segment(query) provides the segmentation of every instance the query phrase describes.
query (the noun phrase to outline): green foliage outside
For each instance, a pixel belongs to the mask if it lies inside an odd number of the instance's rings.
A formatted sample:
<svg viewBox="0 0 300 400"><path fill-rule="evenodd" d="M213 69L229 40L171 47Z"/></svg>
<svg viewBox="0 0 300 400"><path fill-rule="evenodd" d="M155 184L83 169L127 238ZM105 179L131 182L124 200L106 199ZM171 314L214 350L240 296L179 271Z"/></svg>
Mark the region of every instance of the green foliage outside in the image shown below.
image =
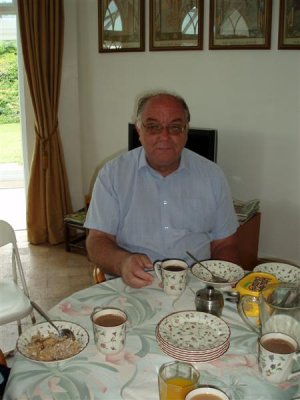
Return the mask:
<svg viewBox="0 0 300 400"><path fill-rule="evenodd" d="M13 123L19 122L19 108L18 85L17 49L16 42L14 41L0 41L0 124Z"/></svg>
<svg viewBox="0 0 300 400"><path fill-rule="evenodd" d="M10 163L23 164L22 153L22 143L19 119L19 102L18 79L17 52L17 46L15 41L0 41L0 163Z"/></svg>

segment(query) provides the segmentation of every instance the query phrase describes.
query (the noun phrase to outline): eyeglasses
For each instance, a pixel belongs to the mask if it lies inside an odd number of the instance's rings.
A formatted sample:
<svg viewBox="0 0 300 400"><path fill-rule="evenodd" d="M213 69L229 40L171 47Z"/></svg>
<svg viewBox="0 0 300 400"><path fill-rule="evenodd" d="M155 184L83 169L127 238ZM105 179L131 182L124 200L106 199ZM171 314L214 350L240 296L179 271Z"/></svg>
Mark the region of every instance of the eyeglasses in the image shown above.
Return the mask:
<svg viewBox="0 0 300 400"><path fill-rule="evenodd" d="M147 124L142 123L142 125L148 135L156 135L161 134L161 133L165 128L169 134L170 135L174 136L178 136L184 132L186 128L186 125L179 124L177 123L173 123L165 126L161 124L157 123L145 123Z"/></svg>

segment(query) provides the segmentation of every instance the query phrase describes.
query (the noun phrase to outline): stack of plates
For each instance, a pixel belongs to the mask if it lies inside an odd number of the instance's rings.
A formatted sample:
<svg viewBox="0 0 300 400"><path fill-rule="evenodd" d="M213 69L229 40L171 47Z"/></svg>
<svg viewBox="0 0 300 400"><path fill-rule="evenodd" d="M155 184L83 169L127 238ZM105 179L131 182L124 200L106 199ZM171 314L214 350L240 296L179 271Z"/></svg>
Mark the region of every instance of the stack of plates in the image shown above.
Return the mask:
<svg viewBox="0 0 300 400"><path fill-rule="evenodd" d="M190 310L170 314L163 318L158 324L156 330L156 338L159 345L163 352L176 359L189 362L202 362L214 360L224 354L230 346L230 328L221 318L207 313Z"/></svg>

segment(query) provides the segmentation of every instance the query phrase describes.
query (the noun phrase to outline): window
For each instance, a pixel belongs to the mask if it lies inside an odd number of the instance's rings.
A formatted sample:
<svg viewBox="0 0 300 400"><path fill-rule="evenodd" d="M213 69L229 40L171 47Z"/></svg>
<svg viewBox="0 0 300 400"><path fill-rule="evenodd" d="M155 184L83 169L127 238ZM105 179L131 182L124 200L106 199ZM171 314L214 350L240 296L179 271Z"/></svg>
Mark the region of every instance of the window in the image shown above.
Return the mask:
<svg viewBox="0 0 300 400"><path fill-rule="evenodd" d="M0 14L2 15L6 13L7 14L16 14L17 12L17 0L0 0Z"/></svg>
<svg viewBox="0 0 300 400"><path fill-rule="evenodd" d="M0 75L1 73L0 91L0 185L1 192L0 199L0 219L4 219L12 225L15 230L26 229L26 208L24 180L23 145L20 118L20 94L19 89L23 89L22 71L18 48L17 9L17 0L0 0Z"/></svg>
<svg viewBox="0 0 300 400"><path fill-rule="evenodd" d="M104 19L104 28L105 30L116 31L122 31L123 27L122 26L122 22L119 10L115 2L116 1L111 1L108 6Z"/></svg>
<svg viewBox="0 0 300 400"><path fill-rule="evenodd" d="M14 0L0 0L0 63L1 83L0 106L0 124L16 123L20 123L19 114L19 97L18 74L17 29L17 8Z"/></svg>
<svg viewBox="0 0 300 400"><path fill-rule="evenodd" d="M238 10L233 10L231 14L227 16L227 17L224 21L221 27L220 32L222 35L237 36L249 36L249 31L246 23L245 20Z"/></svg>
<svg viewBox="0 0 300 400"><path fill-rule="evenodd" d="M198 11L196 7L193 7L186 15L182 23L182 33L186 34L195 35L198 33Z"/></svg>

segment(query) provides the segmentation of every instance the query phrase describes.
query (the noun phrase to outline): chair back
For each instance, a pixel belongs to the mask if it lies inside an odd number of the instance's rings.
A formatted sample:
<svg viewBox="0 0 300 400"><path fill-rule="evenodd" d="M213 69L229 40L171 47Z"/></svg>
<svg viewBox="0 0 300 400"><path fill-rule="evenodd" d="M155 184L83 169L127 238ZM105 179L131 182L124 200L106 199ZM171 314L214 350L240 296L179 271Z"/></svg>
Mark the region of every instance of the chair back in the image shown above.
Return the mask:
<svg viewBox="0 0 300 400"><path fill-rule="evenodd" d="M36 321L30 301L29 294L18 249L16 237L14 230L10 224L0 219L0 247L10 246L11 252L12 279L9 275L6 279L0 279L0 326L15 321L17 321L19 336L22 332L21 320L30 315L32 324L36 324Z"/></svg>
<svg viewBox="0 0 300 400"><path fill-rule="evenodd" d="M17 245L16 244L16 238L15 233L13 229L10 224L3 220L0 220L0 247L1 247L10 243Z"/></svg>
<svg viewBox="0 0 300 400"><path fill-rule="evenodd" d="M99 266L95 265L93 269L93 276L94 282L97 284L106 281L106 279L105 275Z"/></svg>
<svg viewBox="0 0 300 400"><path fill-rule="evenodd" d="M2 247L11 244L12 252L12 274L14 282L17 284L18 274L22 285L22 289L28 298L29 296L28 290L25 278L19 253L15 232L11 225L7 222L3 220L0 220L0 247Z"/></svg>

